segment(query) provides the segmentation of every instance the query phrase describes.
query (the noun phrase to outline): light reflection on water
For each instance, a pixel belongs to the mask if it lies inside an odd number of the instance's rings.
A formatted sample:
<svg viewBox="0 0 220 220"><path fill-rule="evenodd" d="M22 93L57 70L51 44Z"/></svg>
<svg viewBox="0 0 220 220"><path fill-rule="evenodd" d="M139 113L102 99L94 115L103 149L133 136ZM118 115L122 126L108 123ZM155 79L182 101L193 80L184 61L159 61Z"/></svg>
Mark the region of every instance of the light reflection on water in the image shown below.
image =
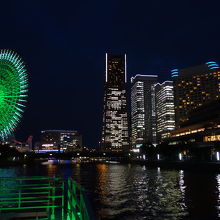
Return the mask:
<svg viewBox="0 0 220 220"><path fill-rule="evenodd" d="M171 220L192 219L215 219L220 218L220 174L196 172L179 170L167 170L159 168L149 168L145 166L126 164L77 164L75 165L60 166L56 165L34 166L3 168L0 169L0 176L10 177L23 176L32 176L37 175L50 176L73 177L77 183L86 189L89 200L97 217L101 219L125 219L129 220L142 219Z"/></svg>
<svg viewBox="0 0 220 220"><path fill-rule="evenodd" d="M84 171L82 167L81 178L83 180L79 183L89 191L90 197L93 201L95 212L103 219L174 219L181 219L188 214L186 208L184 201L184 191L180 191L184 189L183 172L173 171L162 171L158 168L154 169L149 169L145 166L125 165L116 165L98 164L91 168L94 175L92 178L98 183L93 186L87 186L88 182L94 182L91 180L85 180ZM87 179L91 177L87 175Z"/></svg>
<svg viewBox="0 0 220 220"><path fill-rule="evenodd" d="M56 176L57 166L53 164L48 164L47 166L48 176L51 177L55 177Z"/></svg>
<svg viewBox="0 0 220 220"><path fill-rule="evenodd" d="M217 203L216 207L218 211L218 216L220 219L220 174L218 174L217 176L216 174L217 186L218 200L218 205Z"/></svg>

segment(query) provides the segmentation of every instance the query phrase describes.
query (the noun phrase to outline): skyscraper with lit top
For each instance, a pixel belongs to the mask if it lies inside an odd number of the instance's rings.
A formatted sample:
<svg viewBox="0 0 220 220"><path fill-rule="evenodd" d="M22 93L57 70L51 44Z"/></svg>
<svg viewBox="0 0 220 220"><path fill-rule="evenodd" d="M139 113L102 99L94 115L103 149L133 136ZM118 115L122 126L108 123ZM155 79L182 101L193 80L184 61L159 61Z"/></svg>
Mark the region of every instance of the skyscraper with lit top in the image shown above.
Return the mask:
<svg viewBox="0 0 220 220"><path fill-rule="evenodd" d="M175 129L175 117L174 104L173 83L172 81L166 81L162 83L158 83L153 86L154 87L153 91L155 92L155 102L156 122L156 129L157 143L159 143L164 139L169 137L170 136L170 132Z"/></svg>
<svg viewBox="0 0 220 220"><path fill-rule="evenodd" d="M132 148L139 148L143 144L149 143L156 144L156 116L155 112L154 93L152 90L152 86L158 82L158 75L143 75L137 74L136 76L131 78L131 117L132 139Z"/></svg>
<svg viewBox="0 0 220 220"><path fill-rule="evenodd" d="M129 149L129 140L128 117L127 109L126 90L126 55L115 55L106 53L106 64L104 96L103 126L102 132L102 136L101 147L103 150L116 151L125 151Z"/></svg>
<svg viewBox="0 0 220 220"><path fill-rule="evenodd" d="M198 107L220 98L220 69L218 64L214 61L210 61L202 65L197 66L188 68L180 69L182 70L175 69L171 71L171 75L173 80L174 88L174 96L175 114L175 118L176 128L179 128L182 123L188 121L188 114Z"/></svg>

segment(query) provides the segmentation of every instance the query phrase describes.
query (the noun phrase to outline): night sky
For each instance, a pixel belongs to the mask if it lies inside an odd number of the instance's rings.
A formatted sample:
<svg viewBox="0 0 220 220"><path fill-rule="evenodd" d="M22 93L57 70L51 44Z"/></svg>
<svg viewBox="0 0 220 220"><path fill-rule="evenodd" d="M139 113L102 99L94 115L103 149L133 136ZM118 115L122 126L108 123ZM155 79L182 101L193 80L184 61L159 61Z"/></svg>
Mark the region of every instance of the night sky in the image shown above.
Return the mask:
<svg viewBox="0 0 220 220"><path fill-rule="evenodd" d="M219 11L220 5L219 1L195 1L135 0L91 0L83 1L65 0L61 1L53 0L6 0L1 2L1 14L0 49L12 49L18 52L24 59L28 69L30 87L28 104L22 121L18 127L16 134L17 140L25 140L31 133L37 142L40 131L46 129L69 129L78 130L83 136L83 142L88 147L96 147L101 134L103 100L103 94L105 71L105 52L127 54L128 78L137 74L158 74L161 82L170 78L170 70L174 68L182 68L200 64L212 60L220 63L220 15Z"/></svg>

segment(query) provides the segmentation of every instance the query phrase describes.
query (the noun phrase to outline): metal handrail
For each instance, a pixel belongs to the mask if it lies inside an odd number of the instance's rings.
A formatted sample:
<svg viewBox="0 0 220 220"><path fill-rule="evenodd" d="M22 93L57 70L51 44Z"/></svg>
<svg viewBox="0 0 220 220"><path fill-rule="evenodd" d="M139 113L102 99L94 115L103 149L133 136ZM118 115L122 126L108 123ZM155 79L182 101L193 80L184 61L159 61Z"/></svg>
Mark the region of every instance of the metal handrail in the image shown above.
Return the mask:
<svg viewBox="0 0 220 220"><path fill-rule="evenodd" d="M65 180L61 178L57 177L54 178L50 177L38 177L20 177L16 178L10 177L0 177L0 218L1 220L1 215L9 213L13 211L20 213L28 213L31 209L33 210L45 212L46 217L37 217L34 219L46 219L55 220L57 215L57 214L61 215L62 220L68 219L69 220L85 220L90 219L84 199L83 194L84 189L80 187L71 179Z"/></svg>

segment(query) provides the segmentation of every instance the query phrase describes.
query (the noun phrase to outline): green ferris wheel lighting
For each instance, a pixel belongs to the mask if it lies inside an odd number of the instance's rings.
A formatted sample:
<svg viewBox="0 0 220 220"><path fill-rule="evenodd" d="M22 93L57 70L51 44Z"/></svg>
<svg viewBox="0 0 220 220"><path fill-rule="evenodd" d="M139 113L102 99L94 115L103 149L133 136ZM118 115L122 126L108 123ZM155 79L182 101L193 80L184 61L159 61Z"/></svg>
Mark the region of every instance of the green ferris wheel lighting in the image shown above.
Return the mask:
<svg viewBox="0 0 220 220"><path fill-rule="evenodd" d="M23 61L18 54L11 50L0 50L0 140L4 140L11 134L12 134L21 118L22 117L23 109L25 106L27 96L28 88L27 72Z"/></svg>

